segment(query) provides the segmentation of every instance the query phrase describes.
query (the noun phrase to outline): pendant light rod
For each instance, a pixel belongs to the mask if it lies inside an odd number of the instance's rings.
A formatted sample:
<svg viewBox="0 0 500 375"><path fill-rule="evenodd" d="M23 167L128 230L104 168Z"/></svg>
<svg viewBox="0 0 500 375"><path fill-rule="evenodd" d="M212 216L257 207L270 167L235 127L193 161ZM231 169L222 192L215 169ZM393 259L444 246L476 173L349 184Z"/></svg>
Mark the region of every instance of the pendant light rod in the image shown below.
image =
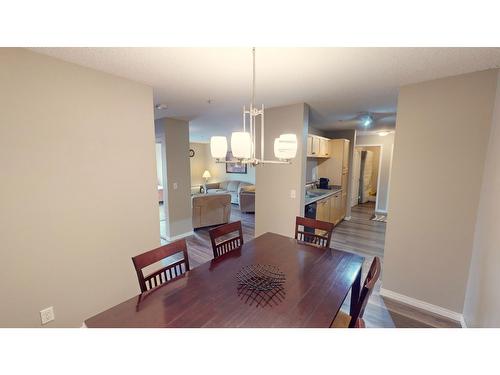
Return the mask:
<svg viewBox="0 0 500 375"><path fill-rule="evenodd" d="M253 62L253 68L252 87L252 101L251 103L253 108L255 105L255 70L256 72L255 65L255 47L252 48Z"/></svg>
<svg viewBox="0 0 500 375"><path fill-rule="evenodd" d="M250 164L255 166L261 164L290 164L292 159L295 158L297 150L297 138L295 134L283 134L274 140L274 155L280 160L265 160L265 143L264 106L262 103L260 111L255 106L256 70L256 48L252 46L252 93L250 106L248 110L243 105L243 132L233 132L231 136L231 146L234 156L243 164ZM227 138L215 136L211 138L211 152L217 163L232 163L234 162L224 160L227 150ZM256 118L260 115L260 159L256 158L257 134L257 125ZM247 130L247 114L249 119L248 126L248 133Z"/></svg>

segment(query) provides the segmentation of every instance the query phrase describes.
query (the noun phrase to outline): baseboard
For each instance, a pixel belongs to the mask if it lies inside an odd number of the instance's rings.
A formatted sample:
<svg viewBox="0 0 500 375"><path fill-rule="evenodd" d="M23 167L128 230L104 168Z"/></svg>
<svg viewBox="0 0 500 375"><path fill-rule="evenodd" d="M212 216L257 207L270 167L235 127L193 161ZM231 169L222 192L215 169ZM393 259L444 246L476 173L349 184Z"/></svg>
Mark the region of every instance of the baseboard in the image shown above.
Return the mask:
<svg viewBox="0 0 500 375"><path fill-rule="evenodd" d="M445 317L456 321L460 323L463 328L466 328L466 324L464 319L463 314L432 304L419 300L382 288L380 290L380 295L411 306L433 313L437 315Z"/></svg>
<svg viewBox="0 0 500 375"><path fill-rule="evenodd" d="M351 220L351 216L347 216L343 219L346 221L350 221Z"/></svg>
<svg viewBox="0 0 500 375"><path fill-rule="evenodd" d="M194 234L194 231L190 231L176 236L170 237L169 236L165 236L167 242L171 242L176 241L180 239Z"/></svg>

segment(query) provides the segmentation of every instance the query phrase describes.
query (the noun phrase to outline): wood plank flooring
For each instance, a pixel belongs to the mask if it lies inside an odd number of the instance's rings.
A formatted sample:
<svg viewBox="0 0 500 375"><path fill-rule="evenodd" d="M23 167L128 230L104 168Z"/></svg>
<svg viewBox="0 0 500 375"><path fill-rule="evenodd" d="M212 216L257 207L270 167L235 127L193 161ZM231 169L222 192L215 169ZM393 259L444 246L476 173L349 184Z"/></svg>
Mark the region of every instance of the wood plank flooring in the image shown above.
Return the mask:
<svg viewBox="0 0 500 375"><path fill-rule="evenodd" d="M367 327L380 328L396 327L401 328L423 328L440 327L447 328L460 327L460 323L430 313L380 296L379 292L383 277L383 261L386 223L370 220L374 212L374 202L369 202L352 208L351 220L342 222L335 228L331 243L331 247L342 250L355 253L365 257L365 263L363 269L363 281L374 256L380 257L382 264L382 273L365 311L364 319ZM213 255L208 234L209 227L195 230L194 235L186 237L191 267L195 267L212 259ZM233 205L231 215L231 221L241 220L244 238L244 242L254 238L255 218L254 214L241 213L237 207ZM349 295L341 310L349 313ZM164 228L162 228L162 243L166 243L164 236ZM160 207L160 218L162 218L162 209ZM164 217L161 225L164 227Z"/></svg>

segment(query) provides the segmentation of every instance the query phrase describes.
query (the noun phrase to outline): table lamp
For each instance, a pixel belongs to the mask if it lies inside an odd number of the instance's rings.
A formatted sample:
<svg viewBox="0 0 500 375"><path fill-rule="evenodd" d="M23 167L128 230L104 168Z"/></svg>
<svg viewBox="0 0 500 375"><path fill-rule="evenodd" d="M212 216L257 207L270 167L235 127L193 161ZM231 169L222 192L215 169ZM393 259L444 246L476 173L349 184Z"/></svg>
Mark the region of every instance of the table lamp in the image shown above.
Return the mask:
<svg viewBox="0 0 500 375"><path fill-rule="evenodd" d="M204 192L207 193L207 189L206 185L208 181L209 178L211 178L211 175L209 171L207 170L206 169L201 177L205 179L204 188Z"/></svg>

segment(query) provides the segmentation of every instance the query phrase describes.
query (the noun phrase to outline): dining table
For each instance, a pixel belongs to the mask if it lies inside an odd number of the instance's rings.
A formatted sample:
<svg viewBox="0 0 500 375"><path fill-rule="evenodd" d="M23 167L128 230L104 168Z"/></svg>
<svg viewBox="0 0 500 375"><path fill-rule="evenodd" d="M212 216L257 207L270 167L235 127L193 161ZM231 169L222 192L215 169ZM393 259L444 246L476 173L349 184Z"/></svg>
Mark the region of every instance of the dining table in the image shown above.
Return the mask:
<svg viewBox="0 0 500 375"><path fill-rule="evenodd" d="M201 327L304 327L329 328L351 290L350 305L351 313L359 298L364 257L332 248L321 248L281 235L267 232L247 242L240 247L188 271L178 278L162 285L146 295L137 295L86 320L84 324L88 328L147 327L157 328L166 327L192 328ZM243 269L253 265L268 265L280 271L285 278L280 291L275 293L242 293L238 286L237 274Z"/></svg>

